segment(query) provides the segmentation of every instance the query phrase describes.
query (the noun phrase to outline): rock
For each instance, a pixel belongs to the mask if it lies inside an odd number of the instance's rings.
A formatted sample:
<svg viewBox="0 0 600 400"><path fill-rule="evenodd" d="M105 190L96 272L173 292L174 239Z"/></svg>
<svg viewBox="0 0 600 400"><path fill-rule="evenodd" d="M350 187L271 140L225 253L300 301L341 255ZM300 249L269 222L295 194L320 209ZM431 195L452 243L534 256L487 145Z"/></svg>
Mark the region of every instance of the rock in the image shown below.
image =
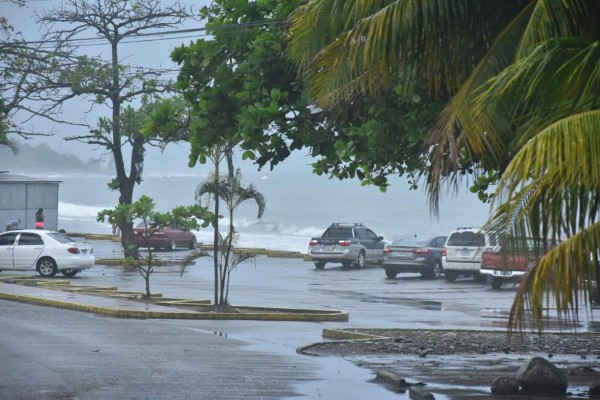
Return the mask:
<svg viewBox="0 0 600 400"><path fill-rule="evenodd" d="M565 374L553 364L547 360L541 357L534 357L518 369L516 376L521 387L521 394L534 395L557 396L565 396L568 385L568 382Z"/></svg>
<svg viewBox="0 0 600 400"><path fill-rule="evenodd" d="M417 387L411 387L409 390L409 398L415 400L435 400L435 399L434 395L430 392L424 389Z"/></svg>
<svg viewBox="0 0 600 400"><path fill-rule="evenodd" d="M398 388L407 386L406 380L394 372L389 370L379 370L376 375L376 379L384 381Z"/></svg>
<svg viewBox="0 0 600 400"><path fill-rule="evenodd" d="M517 377L512 377L502 376L504 377L499 377L495 379L492 383L491 388L491 394L496 395L509 395L518 394L520 386Z"/></svg>
<svg viewBox="0 0 600 400"><path fill-rule="evenodd" d="M600 381L592 381L589 387L589 394L590 398L600 399Z"/></svg>

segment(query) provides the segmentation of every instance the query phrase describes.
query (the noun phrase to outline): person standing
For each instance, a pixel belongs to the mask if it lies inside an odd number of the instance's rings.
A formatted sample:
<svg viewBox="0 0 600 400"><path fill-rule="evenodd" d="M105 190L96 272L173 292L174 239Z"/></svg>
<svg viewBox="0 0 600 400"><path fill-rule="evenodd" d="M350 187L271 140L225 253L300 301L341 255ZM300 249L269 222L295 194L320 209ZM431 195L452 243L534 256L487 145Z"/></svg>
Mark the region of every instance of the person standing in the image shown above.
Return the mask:
<svg viewBox="0 0 600 400"><path fill-rule="evenodd" d="M36 213L35 216L35 220L36 220L35 224L35 228L38 229L44 229L44 222L45 216L43 208L39 208Z"/></svg>
<svg viewBox="0 0 600 400"><path fill-rule="evenodd" d="M20 219L16 219L6 223L6 231L16 230L21 222L21 220Z"/></svg>

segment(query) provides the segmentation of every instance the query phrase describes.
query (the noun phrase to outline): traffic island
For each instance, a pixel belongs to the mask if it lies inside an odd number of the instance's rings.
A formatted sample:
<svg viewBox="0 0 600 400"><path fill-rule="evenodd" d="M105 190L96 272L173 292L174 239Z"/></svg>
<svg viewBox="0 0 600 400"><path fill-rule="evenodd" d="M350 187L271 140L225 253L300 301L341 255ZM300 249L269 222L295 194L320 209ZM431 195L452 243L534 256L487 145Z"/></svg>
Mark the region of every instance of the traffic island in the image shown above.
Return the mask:
<svg viewBox="0 0 600 400"><path fill-rule="evenodd" d="M210 300L163 298L160 293L149 297L140 292L121 292L115 287L74 286L67 280L45 280L34 277L6 277L0 285L0 298L3 299L87 312L121 318L170 319L256 320L273 321L313 321L318 322L329 321L348 322L349 314L343 311L263 307L230 305L226 306L215 306L210 304Z"/></svg>

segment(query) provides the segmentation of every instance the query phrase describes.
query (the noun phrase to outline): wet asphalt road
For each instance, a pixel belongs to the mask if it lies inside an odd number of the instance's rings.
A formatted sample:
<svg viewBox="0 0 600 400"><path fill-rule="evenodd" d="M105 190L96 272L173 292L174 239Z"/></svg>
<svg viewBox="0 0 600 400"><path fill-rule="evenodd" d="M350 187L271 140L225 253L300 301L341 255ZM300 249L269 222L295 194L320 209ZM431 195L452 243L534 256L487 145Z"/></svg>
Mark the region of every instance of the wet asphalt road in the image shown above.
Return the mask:
<svg viewBox="0 0 600 400"><path fill-rule="evenodd" d="M373 266L358 270L328 264L322 272L300 258L272 258L258 255L256 265L242 264L232 275L229 299L231 304L344 310L350 313L350 322L178 321L167 320L151 321L106 319L87 314L1 301L0 332L5 339L0 345L0 351L5 355L0 372L0 398L7 389L24 392L24 396L7 398L111 399L116 398L144 399L183 398L195 399L274 398L283 399L298 396L308 399L396 399L407 398L372 382L373 374L344 360L332 357L311 357L298 355L295 348L321 340L322 329L362 328L504 329L515 289L508 287L498 291L468 279L452 283L419 279L417 274L406 274L392 280L386 278L383 270ZM201 259L181 273L179 266L159 267L151 278L151 290L166 297L212 299L213 275L211 259ZM121 291L144 291L144 280L136 271L117 266L97 266L72 278L72 285L118 286ZM119 243L96 241L94 246L98 258L120 257ZM189 253L186 249L159 253L159 257L178 259ZM64 397L51 397L63 390ZM584 320L582 330L591 329Z"/></svg>

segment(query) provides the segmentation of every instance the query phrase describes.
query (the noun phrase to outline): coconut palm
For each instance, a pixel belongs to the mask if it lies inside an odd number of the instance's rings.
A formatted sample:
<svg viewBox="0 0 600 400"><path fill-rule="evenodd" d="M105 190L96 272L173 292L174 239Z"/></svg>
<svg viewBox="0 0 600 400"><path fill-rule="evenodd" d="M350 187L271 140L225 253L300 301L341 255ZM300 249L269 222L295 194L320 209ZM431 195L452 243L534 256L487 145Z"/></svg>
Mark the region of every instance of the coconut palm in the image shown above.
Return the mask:
<svg viewBox="0 0 600 400"><path fill-rule="evenodd" d="M234 173L221 178L213 173L203 182L196 187L196 198L200 203L203 199L208 202L222 200L228 212L229 228L226 236L218 235L218 256L216 250L213 259L218 260L218 267L219 273L218 277L219 285L218 289L219 293L218 299L214 304L228 305L228 297L230 274L240 263L254 259L254 254L248 253L238 253L232 254L232 248L237 239L234 223L234 212L241 204L253 200L257 206L257 219L262 218L266 205L265 197L251 184L246 187L242 186L242 173L238 168Z"/></svg>
<svg viewBox="0 0 600 400"><path fill-rule="evenodd" d="M486 227L503 234L540 236L559 242L523 280L511 311L511 328L523 328L524 317L531 316L539 329L545 301L553 302L563 318L576 321L581 300L587 303L593 281L598 282L597 260L600 249L600 228L597 221L600 202L600 165L597 161L600 149L600 22L600 3L592 0L536 0L504 2L472 0L353 0L309 0L292 15L290 29L291 55L304 69L311 91L320 106L329 107L363 94L373 95L404 79L416 79L438 98L448 99L446 107L424 143L424 158L429 168L424 171L433 212L437 212L441 190L449 185L457 189L466 177L494 171L501 176L494 197L494 214ZM333 14L337 22L328 27Z"/></svg>

